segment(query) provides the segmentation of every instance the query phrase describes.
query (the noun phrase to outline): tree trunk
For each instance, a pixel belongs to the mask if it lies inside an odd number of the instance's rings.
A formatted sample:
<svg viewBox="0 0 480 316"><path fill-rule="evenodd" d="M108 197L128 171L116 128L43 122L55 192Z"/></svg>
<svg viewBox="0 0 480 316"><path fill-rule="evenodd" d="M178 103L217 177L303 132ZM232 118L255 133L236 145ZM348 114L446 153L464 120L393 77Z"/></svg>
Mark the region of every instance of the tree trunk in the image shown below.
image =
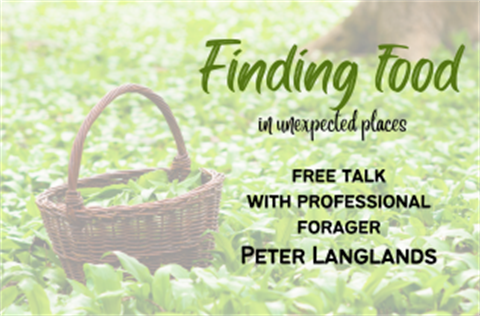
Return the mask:
<svg viewBox="0 0 480 316"><path fill-rule="evenodd" d="M327 34L312 42L306 46L312 56L317 51L334 52L343 50L355 55L377 53L379 44L396 44L408 46L408 50L403 49L395 51L402 57L415 60L428 57L434 49L442 46L454 49L452 42L452 35L459 32L466 32L474 43L479 40L479 2L374 2L362 1L355 7L350 15L342 22L330 30Z"/></svg>

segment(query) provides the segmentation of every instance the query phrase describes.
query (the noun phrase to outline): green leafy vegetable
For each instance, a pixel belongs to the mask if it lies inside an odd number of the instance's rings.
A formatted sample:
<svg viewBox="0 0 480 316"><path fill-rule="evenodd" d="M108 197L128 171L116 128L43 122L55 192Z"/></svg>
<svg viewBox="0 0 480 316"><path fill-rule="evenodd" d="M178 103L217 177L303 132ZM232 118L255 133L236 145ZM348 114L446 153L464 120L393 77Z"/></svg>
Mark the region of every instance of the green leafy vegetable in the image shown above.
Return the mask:
<svg viewBox="0 0 480 316"><path fill-rule="evenodd" d="M173 197L183 194L201 185L201 171L192 171L186 179L181 182L177 180L169 181L165 171L161 170L157 170L143 175L136 181L129 180L128 184L116 184L100 188L89 188L79 189L84 199L84 205L99 205L103 206L124 205L132 205L155 201Z"/></svg>

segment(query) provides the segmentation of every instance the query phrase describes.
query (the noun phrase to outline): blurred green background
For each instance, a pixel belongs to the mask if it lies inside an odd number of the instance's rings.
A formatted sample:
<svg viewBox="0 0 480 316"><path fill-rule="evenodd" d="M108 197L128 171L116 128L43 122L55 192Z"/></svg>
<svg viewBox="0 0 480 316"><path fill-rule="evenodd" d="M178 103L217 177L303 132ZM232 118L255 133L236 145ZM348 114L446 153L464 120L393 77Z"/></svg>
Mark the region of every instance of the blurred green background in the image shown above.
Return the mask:
<svg viewBox="0 0 480 316"><path fill-rule="evenodd" d="M325 33L350 12L355 3L245 2L165 3L63 2L24 3L2 2L2 16L2 246L2 313L11 315L30 314L151 314L155 313L232 314L399 314L474 315L479 310L479 143L478 50L460 34L453 41L466 44L459 77L460 93L430 89L421 94L406 88L402 93L377 92L373 85L377 56L353 57L343 54L321 56L338 63L346 57L359 63L359 76L353 97L341 112L346 116L358 108L360 119L367 118L375 108L381 118L404 118L408 120L406 133L370 133L363 143L358 133L322 133L312 143L307 136L263 135L256 130L258 116L317 118L330 118L341 94L324 94L319 87L308 93L268 92L256 93L252 85L243 93L230 93L221 74L211 76L209 96L201 90L199 70L210 53L205 41L215 38L237 38L242 40L242 61L264 59L268 63L286 56L292 44L303 45ZM159 93L168 102L181 127L192 160L200 166L226 173L214 259L210 268L186 270L176 265L162 267L153 277L131 273L134 278L125 278L108 266L87 265L93 275L86 287L66 279L57 257L44 244L49 242L33 198L48 187L66 182L70 147L83 119L100 98L112 88L127 82L140 83ZM115 101L97 120L86 139L80 178L113 170L168 166L175 155L174 141L160 113L149 101L135 95L126 95ZM247 244L270 247L362 248L436 248L439 260L434 266L272 265L241 264L240 247ZM250 193L331 194L340 192L356 194L393 193L426 194L433 209L352 210L348 209L248 209L245 196ZM386 168L387 185L340 184L292 185L291 168ZM312 235L295 233L297 219L377 220L382 223L382 235ZM436 50L431 58L436 62L455 56L453 51ZM219 56L224 63L231 56L228 49Z"/></svg>

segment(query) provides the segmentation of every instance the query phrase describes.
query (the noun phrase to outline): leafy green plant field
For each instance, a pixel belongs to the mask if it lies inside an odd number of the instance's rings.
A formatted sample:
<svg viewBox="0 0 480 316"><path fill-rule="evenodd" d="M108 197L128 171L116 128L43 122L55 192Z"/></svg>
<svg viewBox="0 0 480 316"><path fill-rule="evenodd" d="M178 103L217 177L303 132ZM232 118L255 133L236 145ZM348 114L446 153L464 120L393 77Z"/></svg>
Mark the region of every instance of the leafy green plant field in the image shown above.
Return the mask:
<svg viewBox="0 0 480 316"><path fill-rule="evenodd" d="M430 89L420 94L408 88L400 93L378 92L373 86L377 56L354 58L359 65L359 78L352 98L342 111L345 116L358 109L359 117L366 119L376 108L380 118L406 118L409 127L405 133L369 133L362 143L359 133L323 133L312 142L307 135L267 135L257 131L257 117L329 118L342 95L332 93L326 96L319 88L307 93L269 92L256 93L252 84L243 94L228 91L224 76L212 75L209 95L201 91L199 70L209 54L204 42L213 38L241 38L243 60L284 58L293 44L302 45L322 34L349 12L353 4L311 3L58 3L2 3L2 191L2 226L1 241L2 275L1 310L4 315L75 314L269 314L398 315L403 314L478 315L479 309L479 136L478 53L461 33L453 41L466 44L459 77L460 93ZM49 241L34 199L42 190L66 182L69 156L74 137L87 113L108 90L127 82L141 83L162 95L171 107L181 127L191 159L201 167L213 169L226 174L212 266L188 270L176 265L162 266L153 276L136 260L116 251L123 268L117 271L107 265L85 265L87 285L67 279L58 259L50 249ZM115 170L168 166L176 153L173 139L159 110L138 95L124 95L113 103L94 124L86 140L80 178ZM244 245L306 249L316 245L319 250L347 248L370 248L381 251L387 248L436 248L439 261L433 265L269 265L241 264L240 249ZM366 209L248 208L246 194L329 194L337 192L357 194L426 194L432 209ZM291 168L386 168L387 184L292 184ZM324 235L296 234L296 222L300 219L333 220L378 220L382 225L381 235ZM453 57L453 51L435 51L434 62ZM329 56L334 62L353 57L341 55ZM233 50L220 55L225 63Z"/></svg>

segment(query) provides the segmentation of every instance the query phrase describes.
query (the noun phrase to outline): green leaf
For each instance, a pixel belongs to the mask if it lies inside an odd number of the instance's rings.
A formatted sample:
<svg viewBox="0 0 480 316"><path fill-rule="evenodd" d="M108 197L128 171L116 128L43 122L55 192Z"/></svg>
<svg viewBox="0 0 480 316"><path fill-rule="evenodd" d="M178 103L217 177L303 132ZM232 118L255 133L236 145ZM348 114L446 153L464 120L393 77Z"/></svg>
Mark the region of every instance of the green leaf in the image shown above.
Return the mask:
<svg viewBox="0 0 480 316"><path fill-rule="evenodd" d="M93 202L105 200L110 199L121 193L125 190L129 188L129 187L123 184L115 184L117 185L113 185L106 187L105 187L96 193L88 197L84 202L85 205L90 203Z"/></svg>
<svg viewBox="0 0 480 316"><path fill-rule="evenodd" d="M418 218L411 216L409 219L410 224L413 226L415 235L418 236L423 236L427 233L423 224Z"/></svg>
<svg viewBox="0 0 480 316"><path fill-rule="evenodd" d="M177 279L188 279L190 278L190 274L188 270L187 270L183 267L177 264L168 264L163 267L167 272L168 270L170 274Z"/></svg>
<svg viewBox="0 0 480 316"><path fill-rule="evenodd" d="M134 197L128 202L128 205L134 205L144 203L144 201L140 195L138 195Z"/></svg>
<svg viewBox="0 0 480 316"><path fill-rule="evenodd" d="M224 257L227 264L227 268L232 269L234 269L237 265L236 253L235 252L232 246L232 243L230 239L220 233L212 232L212 234L214 237L216 248Z"/></svg>
<svg viewBox="0 0 480 316"><path fill-rule="evenodd" d="M82 310L86 311L90 315L99 315L106 314L102 311L101 307L92 297L86 296L82 294L77 294L79 295L75 295L68 300L68 305L64 307L64 314L67 315L71 313L76 310Z"/></svg>
<svg viewBox="0 0 480 316"><path fill-rule="evenodd" d="M456 293L454 296L458 296L466 299L473 303L478 303L480 300L480 291L476 289L466 289Z"/></svg>
<svg viewBox="0 0 480 316"><path fill-rule="evenodd" d="M152 293L154 302L166 310L170 310L169 307L173 305L172 289L170 279L170 268L164 267L160 267L155 273L153 278L152 287Z"/></svg>
<svg viewBox="0 0 480 316"><path fill-rule="evenodd" d="M32 193L32 195L30 195L30 199L26 202L26 206L28 214L32 217L38 217L40 216L40 212L35 202L35 198Z"/></svg>
<svg viewBox="0 0 480 316"><path fill-rule="evenodd" d="M376 267L367 280L365 284L362 289L362 290L367 296L371 296L372 294L383 279L386 274L390 268L389 266L378 266L380 267Z"/></svg>
<svg viewBox="0 0 480 316"><path fill-rule="evenodd" d="M107 296L102 298L98 298L101 294L115 292L121 289L121 284L118 275L112 266L104 264L95 265L93 264L85 264L84 266L85 276L87 280L87 284L92 284L95 295L102 307L104 313L109 314L119 314L121 310L121 298L118 296Z"/></svg>
<svg viewBox="0 0 480 316"><path fill-rule="evenodd" d="M151 172L150 172L143 175L137 180L138 183L141 187L146 188L153 186L164 185L168 183L168 177L167 173L163 170L156 170Z"/></svg>
<svg viewBox="0 0 480 316"><path fill-rule="evenodd" d="M290 238L293 228L296 224L294 219L290 217L284 217L277 223L275 231L276 231L275 236L275 241L277 245L281 246L285 246Z"/></svg>
<svg viewBox="0 0 480 316"><path fill-rule="evenodd" d="M420 290L410 293L410 296L409 294L410 301L413 305L422 308L434 308L434 294L432 288L427 288L425 289Z"/></svg>
<svg viewBox="0 0 480 316"><path fill-rule="evenodd" d="M191 171L188 177L178 184L178 188L179 194L182 194L187 192L193 188L198 187L201 183L201 172L199 171L194 171L196 172Z"/></svg>
<svg viewBox="0 0 480 316"><path fill-rule="evenodd" d="M84 267L85 276L87 280L87 285L92 285L94 293L98 295L105 292L109 291L113 291L117 290L121 288L121 284L118 275L112 266L105 264L97 264L99 265L91 264L85 264Z"/></svg>
<svg viewBox="0 0 480 316"><path fill-rule="evenodd" d="M132 180L129 180L127 186L129 188L135 192L136 194L140 194L143 189L145 189L145 188L141 186L136 182Z"/></svg>
<svg viewBox="0 0 480 316"><path fill-rule="evenodd" d="M16 286L11 286L4 288L1 292L1 308L0 310L3 310L12 304L18 295L19 293Z"/></svg>
<svg viewBox="0 0 480 316"><path fill-rule="evenodd" d="M248 307L249 314L258 315L268 315L271 313L265 304L266 303L260 302L251 302ZM234 313L236 312L234 311L233 311Z"/></svg>
<svg viewBox="0 0 480 316"><path fill-rule="evenodd" d="M265 302L265 304L271 314L277 315L281 314L285 314L285 305L283 301L279 300L275 301L267 302Z"/></svg>
<svg viewBox="0 0 480 316"><path fill-rule="evenodd" d="M413 282L407 281L395 281L389 283L385 286L379 289L379 291L374 292L373 296L375 305L376 305L382 302L394 293L398 292L401 289L406 287L412 283Z"/></svg>
<svg viewBox="0 0 480 316"><path fill-rule="evenodd" d="M137 259L130 256L122 252L118 251L112 251L117 257L120 261L121 264L124 269L138 280L138 281L146 283L151 284L152 280L152 276L148 268L137 260Z"/></svg>
<svg viewBox="0 0 480 316"><path fill-rule="evenodd" d="M68 279L68 281L72 287L73 291L84 295L91 298L94 298L94 294L83 284L77 281L72 279Z"/></svg>
<svg viewBox="0 0 480 316"><path fill-rule="evenodd" d="M319 295L316 293L310 293L310 294L297 298L295 301L299 303L306 304L314 308L316 314L321 314L323 310L324 306L324 304L323 297Z"/></svg>
<svg viewBox="0 0 480 316"><path fill-rule="evenodd" d="M55 267L53 268L46 268L42 273L42 277L45 279L49 280L49 281L62 286L67 284L67 280L66 275L63 269L59 267Z"/></svg>
<svg viewBox="0 0 480 316"><path fill-rule="evenodd" d="M97 299L101 299L105 301L105 299L111 300L109 299L115 299L119 298L126 293L125 292L123 289L119 289L121 290L112 291L108 291L101 294L96 297Z"/></svg>
<svg viewBox="0 0 480 316"><path fill-rule="evenodd" d="M470 270L465 270L463 271L453 279L455 279L455 284L461 287L462 286L470 279L476 279L480 280L479 271L474 269L468 269Z"/></svg>
<svg viewBox="0 0 480 316"><path fill-rule="evenodd" d="M447 275L438 275L428 280L428 281L426 285L432 289L435 295L441 291L445 286L449 278L449 276Z"/></svg>
<svg viewBox="0 0 480 316"><path fill-rule="evenodd" d="M141 191L141 195L140 193L143 202L147 202L150 201L153 194L155 190L155 188L150 188L152 189L145 189Z"/></svg>
<svg viewBox="0 0 480 316"><path fill-rule="evenodd" d="M30 312L34 315L51 315L50 302L43 288L36 282L30 278L24 278L18 285L18 286L27 298L29 305Z"/></svg>
<svg viewBox="0 0 480 316"><path fill-rule="evenodd" d="M478 257L474 255L471 253L465 253L463 254L456 254L456 258L457 257L464 262L472 269L479 269L479 262Z"/></svg>
<svg viewBox="0 0 480 316"><path fill-rule="evenodd" d="M287 297L293 299L303 296L306 296L310 294L311 292L311 290L307 288L303 287L295 287L289 291L286 294L285 292L285 297Z"/></svg>
<svg viewBox="0 0 480 316"><path fill-rule="evenodd" d="M459 288L459 286L451 286L447 288L443 294L442 299L440 303L440 307L444 307L449 301L453 296L452 294L456 292Z"/></svg>

